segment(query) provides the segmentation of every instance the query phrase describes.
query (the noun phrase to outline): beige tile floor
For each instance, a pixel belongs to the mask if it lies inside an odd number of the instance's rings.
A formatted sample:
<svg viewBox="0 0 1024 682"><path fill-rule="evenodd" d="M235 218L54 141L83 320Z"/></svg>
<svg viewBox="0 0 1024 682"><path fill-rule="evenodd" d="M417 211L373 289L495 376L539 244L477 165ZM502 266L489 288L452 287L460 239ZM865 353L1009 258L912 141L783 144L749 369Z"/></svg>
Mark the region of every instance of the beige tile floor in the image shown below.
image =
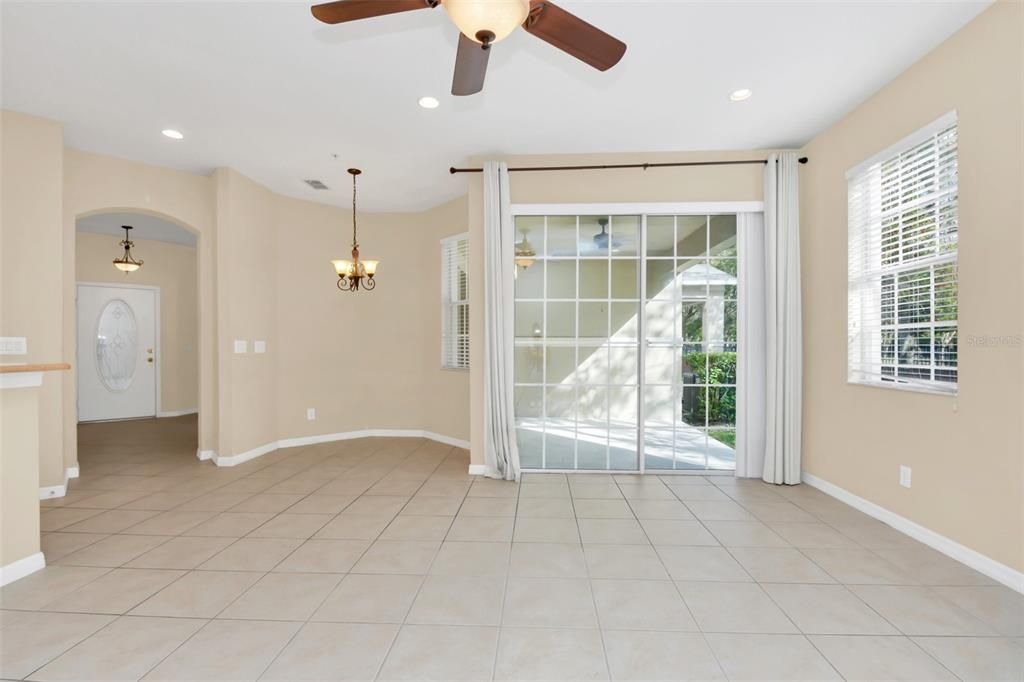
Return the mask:
<svg viewBox="0 0 1024 682"><path fill-rule="evenodd" d="M48 568L0 590L0 677L5 679L76 680L803 680L1024 680L1024 598L813 489L699 476L526 475L520 485L467 476L467 452L421 439L362 439L279 451L231 469L194 459L195 419L182 419L83 426L80 433L81 475L65 498L47 501L41 514Z"/></svg>

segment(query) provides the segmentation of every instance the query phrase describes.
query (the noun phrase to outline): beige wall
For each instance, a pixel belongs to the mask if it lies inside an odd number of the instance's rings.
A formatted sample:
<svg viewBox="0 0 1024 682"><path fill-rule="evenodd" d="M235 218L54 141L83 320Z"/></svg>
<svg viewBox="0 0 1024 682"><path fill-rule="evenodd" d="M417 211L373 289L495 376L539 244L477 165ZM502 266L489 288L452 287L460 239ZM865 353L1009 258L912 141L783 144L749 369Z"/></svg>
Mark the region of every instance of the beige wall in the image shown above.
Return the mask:
<svg viewBox="0 0 1024 682"><path fill-rule="evenodd" d="M275 302L277 297L277 259L294 255L280 253L276 245L275 194L231 169L218 169L215 174L217 202L217 249L219 364L219 435L217 451L219 455L232 455L278 440L276 407L277 393L276 366L280 358ZM233 343L235 339L248 341L248 353L234 354ZM267 344L267 353L253 353L253 340L264 340Z"/></svg>
<svg viewBox="0 0 1024 682"><path fill-rule="evenodd" d="M220 440L216 452L224 457L245 452L279 440L369 429L425 430L465 441L469 436L468 373L440 370L441 303L440 298L440 238L465 231L465 198L422 213L360 214L358 218L362 256L381 260L376 289L354 293L338 291L330 259L349 255L351 235L350 210L279 196L233 171L223 169L216 172L218 212L218 298L220 346ZM248 341L250 353L236 356L231 348L234 339ZM267 340L267 354L252 354L253 340ZM306 409L316 409L316 420L307 420Z"/></svg>
<svg viewBox="0 0 1024 682"><path fill-rule="evenodd" d="M427 430L463 440L469 438L468 373L440 371L440 237L465 231L465 198L418 214L359 214L364 255L382 259L378 288L371 293L347 294L337 290L330 258L347 255L351 232L349 210L279 196L231 169L219 169L209 178L67 149L63 214L74 245L74 217L106 210L136 210L166 217L198 233L200 321L199 327L201 447L229 457L282 439L370 428ZM247 340L250 351L243 355L233 353L233 340ZM266 354L252 353L254 340L267 341ZM306 407L317 408L317 420L306 421ZM74 314L69 317L70 343L74 343ZM74 441L74 420L64 425Z"/></svg>
<svg viewBox="0 0 1024 682"><path fill-rule="evenodd" d="M610 203L762 201L763 165L738 165L732 166L668 168L662 169L515 173L511 174L511 198L513 203ZM483 358L483 311L475 302L484 300L482 177L476 174L471 176L468 203L470 247L471 358ZM767 152L762 151L661 154L558 155L500 157L512 166L637 163L697 160L728 160L766 158ZM474 464L483 463L483 374L481 365L470 362L471 459ZM478 166L483 159L469 160L470 165Z"/></svg>
<svg viewBox="0 0 1024 682"><path fill-rule="evenodd" d="M409 229L421 232L423 239L423 272L420 296L425 313L424 336L420 347L422 352L420 363L423 373L423 404L422 429L468 442L470 438L470 370L441 369L442 300L441 295L441 257L440 242L443 238L467 232L467 197L462 197L423 213L420 224ZM477 356L476 361L481 362L482 356ZM470 366L475 361L471 355Z"/></svg>
<svg viewBox="0 0 1024 682"><path fill-rule="evenodd" d="M465 199L460 199L423 213L359 214L358 221L362 256L381 260L376 287L372 292L339 292L330 259L349 255L352 225L349 211L277 196L274 213L277 229L277 347L278 431L280 439L367 429L421 429L464 440L469 438L468 372L440 370L441 303L440 294L440 238L465 231ZM306 408L316 408L316 421L307 421Z"/></svg>
<svg viewBox="0 0 1024 682"><path fill-rule="evenodd" d="M0 388L0 568L40 552L39 479L38 453L39 439L39 400L41 387L24 387L20 388ZM54 382L59 372L44 373L43 385ZM5 375L6 379L19 375Z"/></svg>
<svg viewBox="0 0 1024 682"><path fill-rule="evenodd" d="M218 427L217 423L215 259L216 248L215 191L213 178L71 149L64 149L63 203L64 257L64 315L63 326L65 347L73 349L76 342L76 326L74 302L76 277L75 266L76 219L85 215L113 211L141 212L159 216L197 234L199 327L198 355L199 369L199 447L214 450ZM70 466L77 462L77 417L75 412L76 390L74 377L65 378L63 432L65 462ZM43 485L54 485L44 480Z"/></svg>
<svg viewBox="0 0 1024 682"><path fill-rule="evenodd" d="M65 275L60 266L69 259L62 233L61 194L64 150L62 128L59 123L4 110L0 119L0 252L0 336L27 337L27 356L0 356L0 362L58 362L74 360L74 345L68 345L61 332ZM40 476L44 486L63 484L65 467L63 451L62 424L67 418L66 405L62 400L62 390L74 385L70 373L60 372L50 377L39 391L40 415Z"/></svg>
<svg viewBox="0 0 1024 682"><path fill-rule="evenodd" d="M805 146L811 162L802 174L801 236L804 307L804 468L809 472L1016 569L1024 570L1024 486L1024 442L1022 438L1024 369L1024 288L1021 275L1024 250L1024 203L1022 83L1024 79L1024 4L1000 1L831 128ZM846 384L846 305L847 212L845 171L954 108L959 114L960 227L959 266L959 396L944 397ZM913 488L898 486L898 465L913 468ZM1017 341L982 346L970 340L981 337L1012 337Z"/></svg>
<svg viewBox="0 0 1024 682"><path fill-rule="evenodd" d="M132 284L156 286L160 287L160 412L177 412L198 409L198 336L197 251L195 247L158 241L134 239L133 253L144 260L144 267L128 275L115 269L110 261L119 254L121 237L79 231L76 235L76 274L79 282L101 282L115 285Z"/></svg>

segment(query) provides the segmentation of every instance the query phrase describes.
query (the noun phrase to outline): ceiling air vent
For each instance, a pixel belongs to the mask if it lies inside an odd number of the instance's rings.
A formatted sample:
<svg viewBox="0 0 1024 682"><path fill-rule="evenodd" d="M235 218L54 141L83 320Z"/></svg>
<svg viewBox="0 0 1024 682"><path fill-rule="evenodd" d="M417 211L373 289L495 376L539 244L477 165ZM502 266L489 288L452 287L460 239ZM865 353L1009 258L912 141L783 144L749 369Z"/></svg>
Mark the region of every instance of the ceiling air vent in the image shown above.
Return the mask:
<svg viewBox="0 0 1024 682"><path fill-rule="evenodd" d="M304 182L314 189L319 190L324 190L329 189L324 183L319 180L313 179L308 179L304 181Z"/></svg>

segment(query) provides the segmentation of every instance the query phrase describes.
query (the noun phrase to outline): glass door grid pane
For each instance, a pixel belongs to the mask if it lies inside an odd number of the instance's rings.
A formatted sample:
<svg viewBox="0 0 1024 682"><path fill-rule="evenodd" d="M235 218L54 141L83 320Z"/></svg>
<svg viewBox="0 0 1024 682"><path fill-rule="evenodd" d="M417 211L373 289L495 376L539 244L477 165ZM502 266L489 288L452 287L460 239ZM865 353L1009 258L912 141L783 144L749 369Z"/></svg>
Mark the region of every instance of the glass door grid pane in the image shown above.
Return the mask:
<svg viewBox="0 0 1024 682"><path fill-rule="evenodd" d="M537 252L533 264L525 269L517 267L515 341L516 418L523 468L612 470L732 468L735 426L735 216L653 216L650 232L644 216L517 216L518 242L527 239ZM702 321L700 339L688 337L684 308L714 303L717 325ZM649 378L643 390L644 356L656 355L661 348L673 357L667 375ZM670 425L658 422L657 408L669 406L674 417L688 397L692 404L689 424L674 418ZM645 290L658 283L651 273L666 262L672 282L667 292ZM701 358L702 364L687 381L683 381L684 356ZM641 425L645 400L656 414ZM643 462L637 461L638 440L648 454ZM732 354L723 374L722 350ZM669 249L665 244L665 221L669 221ZM704 328L721 330L704 340ZM701 221L698 246L693 221ZM661 222L661 237L649 239ZM717 352L719 356L692 354L704 350ZM640 329L644 332L646 348L640 349ZM606 249L594 248L605 238Z"/></svg>

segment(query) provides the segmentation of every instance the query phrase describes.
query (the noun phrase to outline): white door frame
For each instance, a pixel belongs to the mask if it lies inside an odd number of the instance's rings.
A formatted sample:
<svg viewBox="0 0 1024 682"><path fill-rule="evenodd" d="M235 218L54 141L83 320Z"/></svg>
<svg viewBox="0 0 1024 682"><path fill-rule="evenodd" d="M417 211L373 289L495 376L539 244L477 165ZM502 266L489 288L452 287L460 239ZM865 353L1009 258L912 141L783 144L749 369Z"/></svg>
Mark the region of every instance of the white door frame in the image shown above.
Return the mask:
<svg viewBox="0 0 1024 682"><path fill-rule="evenodd" d="M511 214L513 219L518 216L640 215L641 223L638 247L640 260L644 260L646 254L647 218L652 215L703 215L755 213L764 211L764 201L719 201L715 202L671 202L511 204ZM637 469L631 470L530 469L524 471L551 473L637 474L642 475L646 473L645 458L642 451L645 434L644 424L645 420L644 399L645 379L643 367L638 367L638 438ZM736 471L703 469L683 470L656 470L656 475L713 475L734 476ZM638 318L638 359L644 357L646 315L640 314ZM646 277L641 275L643 266L638 266L639 292L642 310L646 297Z"/></svg>
<svg viewBox="0 0 1024 682"><path fill-rule="evenodd" d="M538 216L575 215L664 215L689 214L727 214L753 212L763 212L763 201L721 201L719 202L644 202L638 203L512 204L511 209L512 215Z"/></svg>
<svg viewBox="0 0 1024 682"><path fill-rule="evenodd" d="M78 338L79 333L78 324L78 295L79 287L89 287L116 288L146 290L154 292L154 311L155 333L154 344L155 354L155 380L154 384L155 396L155 417L159 417L161 413L161 375L162 355L160 343L161 326L160 311L160 289L159 285L122 284L107 282L93 282L77 281L75 292L75 350L76 368L81 367ZM78 402L79 398L78 375L75 371L76 423L79 423L79 409Z"/></svg>

